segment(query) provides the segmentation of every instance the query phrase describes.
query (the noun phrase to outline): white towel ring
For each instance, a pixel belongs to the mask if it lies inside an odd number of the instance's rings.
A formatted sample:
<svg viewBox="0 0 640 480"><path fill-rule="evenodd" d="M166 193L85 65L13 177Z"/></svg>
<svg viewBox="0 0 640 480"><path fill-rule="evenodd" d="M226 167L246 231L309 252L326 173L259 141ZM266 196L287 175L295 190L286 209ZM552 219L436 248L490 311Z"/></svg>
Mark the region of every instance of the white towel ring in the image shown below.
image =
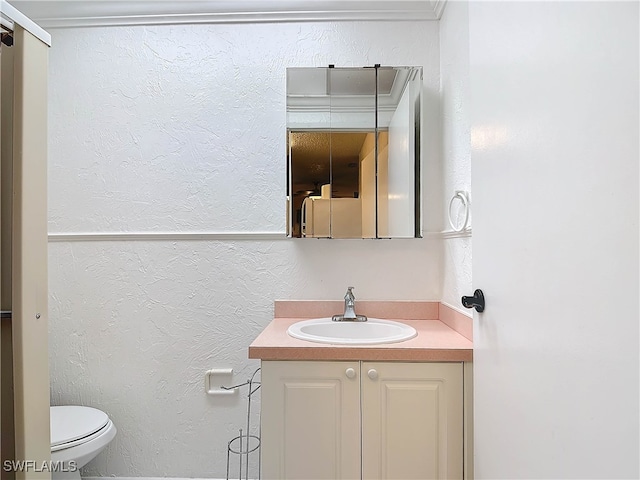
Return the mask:
<svg viewBox="0 0 640 480"><path fill-rule="evenodd" d="M455 191L454 195L451 199L449 205L448 213L450 226L456 232L460 232L466 229L469 219L469 203L466 191ZM462 203L464 210L464 220L461 226L456 226L453 221L452 216L452 208L453 204L456 199L459 199Z"/></svg>

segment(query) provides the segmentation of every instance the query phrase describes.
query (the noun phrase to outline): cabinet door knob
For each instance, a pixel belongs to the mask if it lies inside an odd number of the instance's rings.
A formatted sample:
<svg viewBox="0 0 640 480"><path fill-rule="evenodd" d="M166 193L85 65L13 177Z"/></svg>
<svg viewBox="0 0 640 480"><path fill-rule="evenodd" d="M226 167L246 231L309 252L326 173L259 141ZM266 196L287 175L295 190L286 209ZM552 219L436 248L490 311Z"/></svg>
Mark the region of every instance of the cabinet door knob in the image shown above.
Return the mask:
<svg viewBox="0 0 640 480"><path fill-rule="evenodd" d="M356 377L356 371L352 368L347 368L345 372L347 378L352 379Z"/></svg>
<svg viewBox="0 0 640 480"><path fill-rule="evenodd" d="M378 377L378 372L374 369L369 369L367 375L368 373L368 377L372 380L376 380Z"/></svg>

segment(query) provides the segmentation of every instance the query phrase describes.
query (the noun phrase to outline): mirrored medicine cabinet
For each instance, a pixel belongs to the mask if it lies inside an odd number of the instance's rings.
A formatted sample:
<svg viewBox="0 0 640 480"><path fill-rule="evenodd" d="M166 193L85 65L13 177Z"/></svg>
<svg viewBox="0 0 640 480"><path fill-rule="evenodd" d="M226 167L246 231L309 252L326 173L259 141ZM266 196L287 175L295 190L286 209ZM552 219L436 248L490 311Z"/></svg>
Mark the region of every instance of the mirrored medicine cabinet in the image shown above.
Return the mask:
<svg viewBox="0 0 640 480"><path fill-rule="evenodd" d="M422 67L375 67L352 68L287 68L287 233L289 237L312 238L413 238L422 236L420 163Z"/></svg>

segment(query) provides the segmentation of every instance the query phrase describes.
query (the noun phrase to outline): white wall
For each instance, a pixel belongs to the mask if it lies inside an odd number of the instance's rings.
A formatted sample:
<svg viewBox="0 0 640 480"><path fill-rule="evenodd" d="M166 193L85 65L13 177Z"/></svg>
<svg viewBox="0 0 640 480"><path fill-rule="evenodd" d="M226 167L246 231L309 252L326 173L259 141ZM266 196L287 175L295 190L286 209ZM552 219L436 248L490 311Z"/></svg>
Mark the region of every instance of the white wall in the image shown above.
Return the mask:
<svg viewBox="0 0 640 480"><path fill-rule="evenodd" d="M468 2L451 1L446 4L440 23L440 52L442 129L443 185L443 205L442 228L449 230L448 213L449 202L457 190L467 191L471 195L470 125L469 114L469 31ZM472 237L443 239L442 301L456 308L461 308L460 299L462 295L469 295L473 293L471 268L472 254ZM457 199L452 206L452 213L456 221L461 222L463 218L455 216L460 213L460 203Z"/></svg>
<svg viewBox="0 0 640 480"><path fill-rule="evenodd" d="M359 167L359 197L361 200L362 210L362 232L363 238L376 238L376 216L375 205L376 199L375 178L375 133L368 133L366 137L359 155L360 166ZM380 225L378 225L378 230L380 229Z"/></svg>
<svg viewBox="0 0 640 480"><path fill-rule="evenodd" d="M289 66L357 65L423 65L425 74L425 205L439 205L438 127L439 51L438 25L434 22L343 22L98 28L54 30L50 61L49 232L228 231L283 231L285 227L285 68ZM242 425L245 409L244 399L216 399L203 394L203 372L215 366L233 366L238 373L233 380L244 381L258 364L247 360L247 346L271 319L273 299L341 299L347 285L355 285L358 299L439 299L438 241L413 239L385 241L349 240L109 241L49 243L51 403L55 404L88 404L107 411L119 429L116 439L85 473L122 476L224 477L226 443ZM426 212L426 230L433 230L438 221Z"/></svg>
<svg viewBox="0 0 640 480"><path fill-rule="evenodd" d="M414 192L415 176L415 136L413 130L415 126L415 108L412 101L415 97L412 87L412 83L408 83L389 124L388 137L387 180L386 184L387 192L386 198L379 196L380 203L386 203L388 226L384 234L393 237L412 237L415 233L415 196ZM405 214L412 211L413 215Z"/></svg>

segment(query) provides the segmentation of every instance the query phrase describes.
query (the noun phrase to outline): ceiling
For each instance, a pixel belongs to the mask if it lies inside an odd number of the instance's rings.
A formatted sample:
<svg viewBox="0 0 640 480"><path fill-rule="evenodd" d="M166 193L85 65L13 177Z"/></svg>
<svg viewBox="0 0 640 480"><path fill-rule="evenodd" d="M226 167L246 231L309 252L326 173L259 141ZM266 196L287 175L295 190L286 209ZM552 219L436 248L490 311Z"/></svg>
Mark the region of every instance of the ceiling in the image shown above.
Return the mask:
<svg viewBox="0 0 640 480"><path fill-rule="evenodd" d="M418 67L397 67L381 66L376 69L372 67L287 67L287 112L354 112L375 109L379 111L395 111L401 98L407 83L423 73ZM376 94L376 71L377 69L377 97Z"/></svg>
<svg viewBox="0 0 640 480"><path fill-rule="evenodd" d="M374 68L287 68L287 96L304 96L311 95L316 96L339 95L373 96L376 92L376 75ZM390 94L398 71L391 67L380 67L378 71L378 93L384 95Z"/></svg>

